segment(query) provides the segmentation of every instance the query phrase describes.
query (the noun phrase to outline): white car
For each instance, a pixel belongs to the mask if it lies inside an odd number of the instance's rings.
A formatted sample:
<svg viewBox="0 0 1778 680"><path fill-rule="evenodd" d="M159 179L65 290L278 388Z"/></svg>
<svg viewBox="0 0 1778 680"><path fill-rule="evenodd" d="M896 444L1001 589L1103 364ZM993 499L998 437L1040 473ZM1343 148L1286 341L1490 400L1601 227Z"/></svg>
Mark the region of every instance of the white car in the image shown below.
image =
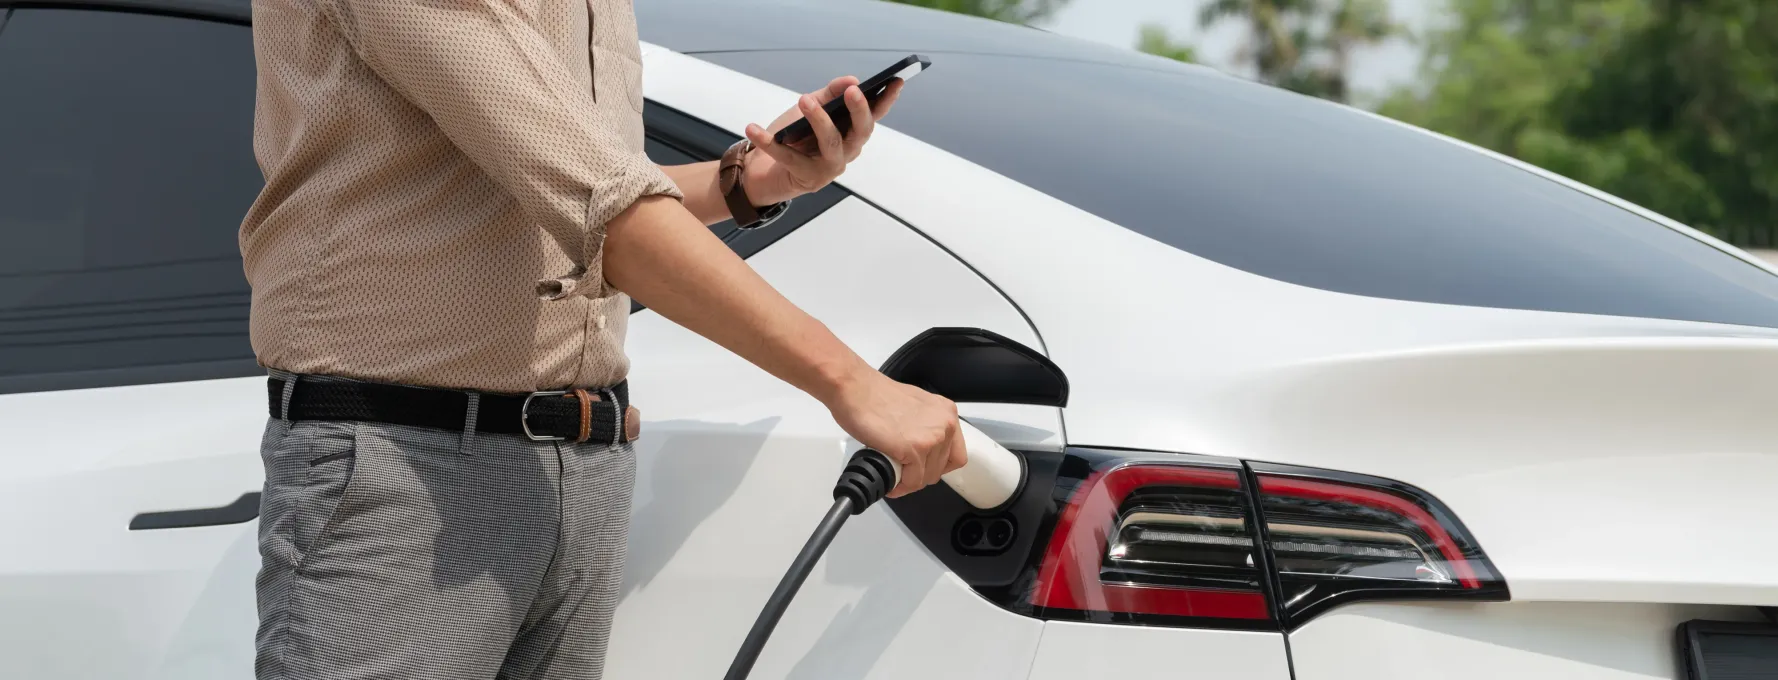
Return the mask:
<svg viewBox="0 0 1778 680"><path fill-rule="evenodd" d="M1066 392L1035 404L964 404L964 415L1026 459L1027 481L1007 509L977 514L943 486L875 507L845 527L777 627L753 678L1038 680L1204 678L1228 680L1778 678L1778 639L1767 619L1778 590L1778 274L1739 250L1607 195L1416 128L1198 68L1022 28L899 6L841 1L640 0L649 152L663 164L713 158L742 131L838 74L869 75L912 52L933 60L847 175L764 230L715 229L768 280L874 362L931 328L978 329L1046 356L1066 374ZM250 151L254 77L246 0L0 0L0 679L250 678L261 434L267 386L246 342L248 301L234 233L260 182ZM847 440L818 403L652 312L637 310L630 324L633 395L645 418L627 573L606 677L699 680L720 678L763 602L828 505ZM947 376L980 369L961 351Z"/></svg>

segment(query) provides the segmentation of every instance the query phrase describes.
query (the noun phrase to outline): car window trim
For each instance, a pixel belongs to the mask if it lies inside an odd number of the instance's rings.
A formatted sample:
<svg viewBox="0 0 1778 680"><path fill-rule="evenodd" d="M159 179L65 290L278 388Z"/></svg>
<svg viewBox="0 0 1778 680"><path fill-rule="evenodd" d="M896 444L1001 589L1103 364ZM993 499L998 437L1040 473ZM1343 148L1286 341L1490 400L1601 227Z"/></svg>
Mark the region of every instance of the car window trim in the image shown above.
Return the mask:
<svg viewBox="0 0 1778 680"><path fill-rule="evenodd" d="M245 1L217 0L0 0L0 9L38 9L108 11L169 16L248 26L251 21L251 4Z"/></svg>
<svg viewBox="0 0 1778 680"><path fill-rule="evenodd" d="M268 372L253 357L199 362L150 365L80 371L67 371L0 377L0 395L9 394L160 384L264 376Z"/></svg>
<svg viewBox="0 0 1778 680"><path fill-rule="evenodd" d="M695 158L706 160L718 160L726 149L741 138L723 129L674 108L651 99L644 99L644 123L646 134Z"/></svg>

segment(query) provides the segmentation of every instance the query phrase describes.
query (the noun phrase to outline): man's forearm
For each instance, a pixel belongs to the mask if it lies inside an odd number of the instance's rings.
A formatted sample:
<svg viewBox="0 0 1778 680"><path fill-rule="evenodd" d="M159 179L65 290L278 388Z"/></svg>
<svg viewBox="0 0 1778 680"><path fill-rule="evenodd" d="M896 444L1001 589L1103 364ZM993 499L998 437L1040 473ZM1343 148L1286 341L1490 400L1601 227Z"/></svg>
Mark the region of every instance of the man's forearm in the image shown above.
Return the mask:
<svg viewBox="0 0 1778 680"><path fill-rule="evenodd" d="M660 167L677 185L684 196L682 207L706 226L721 222L731 216L719 189L717 173L718 161Z"/></svg>
<svg viewBox="0 0 1778 680"><path fill-rule="evenodd" d="M611 284L663 316L711 340L829 405L853 382L875 371L818 321L789 302L695 219L696 215L667 197L648 197L637 202L609 224L604 250L604 275Z"/></svg>

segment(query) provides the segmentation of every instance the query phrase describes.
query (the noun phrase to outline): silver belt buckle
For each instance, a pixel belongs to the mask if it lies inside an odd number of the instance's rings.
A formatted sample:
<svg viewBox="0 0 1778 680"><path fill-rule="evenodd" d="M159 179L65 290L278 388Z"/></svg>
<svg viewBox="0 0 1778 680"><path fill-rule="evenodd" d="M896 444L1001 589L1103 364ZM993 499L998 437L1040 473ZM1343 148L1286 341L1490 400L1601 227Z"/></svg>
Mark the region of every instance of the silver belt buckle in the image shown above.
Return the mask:
<svg viewBox="0 0 1778 680"><path fill-rule="evenodd" d="M561 390L559 391L541 391L528 394L521 405L521 428L526 437L532 441L565 441L568 437L541 435L534 434L529 427L528 416L528 411L533 399L540 397L556 397L568 395L569 391Z"/></svg>

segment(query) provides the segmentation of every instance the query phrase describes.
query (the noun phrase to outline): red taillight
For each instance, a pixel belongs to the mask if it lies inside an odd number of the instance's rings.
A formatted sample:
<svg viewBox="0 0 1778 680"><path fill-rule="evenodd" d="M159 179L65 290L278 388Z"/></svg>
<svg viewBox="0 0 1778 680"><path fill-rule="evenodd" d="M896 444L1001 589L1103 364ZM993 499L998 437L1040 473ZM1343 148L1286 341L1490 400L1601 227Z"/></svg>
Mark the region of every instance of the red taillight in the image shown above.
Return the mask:
<svg viewBox="0 0 1778 680"><path fill-rule="evenodd" d="M1057 519L1040 564L1030 603L1050 614L1068 613L1089 620L1121 620L1133 617L1163 617L1263 621L1271 619L1261 588L1262 573L1255 562L1241 469L1146 463L1121 463L1093 473L1071 494Z"/></svg>
<svg viewBox="0 0 1778 680"><path fill-rule="evenodd" d="M1258 483L1260 513L1264 516L1268 546L1277 581L1282 614L1290 625L1297 625L1325 609L1344 602L1367 599L1459 599L1506 600L1506 587L1466 529L1436 499L1416 488L1389 480L1337 472L1252 463Z"/></svg>
<svg viewBox="0 0 1778 680"><path fill-rule="evenodd" d="M1410 599L1496 601L1508 599L1507 585L1454 513L1425 491L1398 481L1343 472L1194 455L1073 446L1061 452L1025 452L1029 481L1011 506L984 515L942 488L889 502L913 533L981 595L1019 614L1050 620L1264 630L1294 629L1330 608L1352 601Z"/></svg>
<svg viewBox="0 0 1778 680"><path fill-rule="evenodd" d="M1404 498L1378 490L1340 484L1268 475L1262 475L1259 479L1260 490L1268 499L1291 498L1331 504L1344 504L1383 511L1412 525L1436 550L1435 560L1441 559L1451 566L1452 575L1466 588L1480 587L1480 582L1448 531L1424 509Z"/></svg>

